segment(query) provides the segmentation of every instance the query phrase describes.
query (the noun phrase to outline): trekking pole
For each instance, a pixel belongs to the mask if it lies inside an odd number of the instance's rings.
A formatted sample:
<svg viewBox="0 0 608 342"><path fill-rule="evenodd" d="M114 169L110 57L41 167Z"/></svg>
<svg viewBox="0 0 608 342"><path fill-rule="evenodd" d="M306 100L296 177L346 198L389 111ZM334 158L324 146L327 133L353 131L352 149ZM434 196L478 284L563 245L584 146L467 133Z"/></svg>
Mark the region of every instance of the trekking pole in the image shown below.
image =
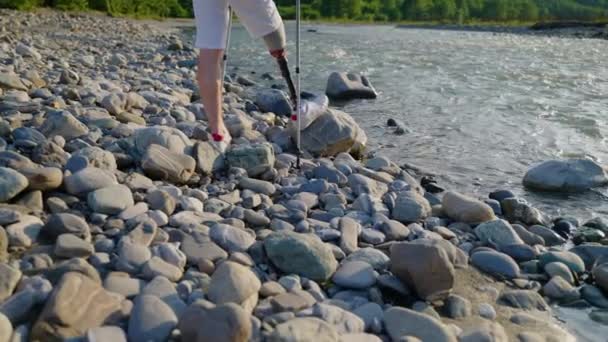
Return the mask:
<svg viewBox="0 0 608 342"><path fill-rule="evenodd" d="M301 96L300 85L301 81L300 68L300 48L301 14L301 0L296 0L296 70L296 97L297 131L296 135L297 155L297 168L300 169L301 148Z"/></svg>
<svg viewBox="0 0 608 342"><path fill-rule="evenodd" d="M228 14L229 18L228 25L228 29L226 39L226 43L224 51L223 59L222 74L222 89L223 89L227 66L228 60L228 52L230 44L231 33L232 29L232 22L233 22L232 18L233 16L232 9L229 5L228 10Z"/></svg>

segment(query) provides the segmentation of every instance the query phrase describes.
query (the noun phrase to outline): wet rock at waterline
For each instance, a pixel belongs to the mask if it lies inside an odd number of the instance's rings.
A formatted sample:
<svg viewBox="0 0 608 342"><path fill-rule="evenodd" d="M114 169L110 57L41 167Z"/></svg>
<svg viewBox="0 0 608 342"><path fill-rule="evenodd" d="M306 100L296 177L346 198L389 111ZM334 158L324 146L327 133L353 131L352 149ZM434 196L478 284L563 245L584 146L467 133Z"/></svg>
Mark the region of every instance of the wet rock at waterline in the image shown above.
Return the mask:
<svg viewBox="0 0 608 342"><path fill-rule="evenodd" d="M373 99L377 97L377 93L367 78L367 77L354 73L334 72L329 77L327 82L326 91L327 96L331 99L340 100L365 99Z"/></svg>
<svg viewBox="0 0 608 342"><path fill-rule="evenodd" d="M569 160L552 160L541 163L528 171L525 176L523 182L525 186L534 189L547 191L568 192L579 192L608 184L608 176L604 167L593 161L585 159L573 159Z"/></svg>

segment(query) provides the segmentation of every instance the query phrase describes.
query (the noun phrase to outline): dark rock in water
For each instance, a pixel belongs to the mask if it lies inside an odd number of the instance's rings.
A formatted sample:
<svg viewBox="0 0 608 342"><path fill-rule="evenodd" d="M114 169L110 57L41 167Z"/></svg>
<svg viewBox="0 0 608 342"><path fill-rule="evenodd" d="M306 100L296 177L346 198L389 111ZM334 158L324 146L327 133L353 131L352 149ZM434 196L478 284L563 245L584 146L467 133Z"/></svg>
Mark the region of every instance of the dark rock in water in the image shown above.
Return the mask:
<svg viewBox="0 0 608 342"><path fill-rule="evenodd" d="M509 291L504 291L498 299L498 303L505 305L526 310L535 310L547 311L551 310L543 298L538 292L531 290L507 290Z"/></svg>
<svg viewBox="0 0 608 342"><path fill-rule="evenodd" d="M598 229L606 233L608 233L608 224L603 218L599 217L595 217L588 221L582 226L587 227Z"/></svg>
<svg viewBox="0 0 608 342"><path fill-rule="evenodd" d="M445 189L438 185L436 181L436 180L431 177L427 176L423 176L420 182L421 186L425 189L426 192L433 193L440 193L445 191Z"/></svg>
<svg viewBox="0 0 608 342"><path fill-rule="evenodd" d="M500 202L496 200L491 199L488 199L484 200L484 203L491 207L495 215L502 215L502 210Z"/></svg>
<svg viewBox="0 0 608 342"><path fill-rule="evenodd" d="M591 270L598 259L603 259L608 258L608 246L601 245L597 244L583 244L585 245L576 246L568 251L577 254L584 262L585 266L587 270Z"/></svg>
<svg viewBox="0 0 608 342"><path fill-rule="evenodd" d="M589 313L589 317L594 321L604 325L608 325L608 310L593 310L593 311Z"/></svg>
<svg viewBox="0 0 608 342"><path fill-rule="evenodd" d="M524 185L533 189L548 191L569 192L579 192L608 184L608 177L603 167L595 162L587 159L573 159L569 160L553 160L544 162L536 166L527 172L523 181Z"/></svg>
<svg viewBox="0 0 608 342"><path fill-rule="evenodd" d="M418 295L423 299L431 301L446 298L450 293L454 284L455 272L454 268L446 252L438 246L410 243L404 242L391 245L391 271L407 286L415 290Z"/></svg>
<svg viewBox="0 0 608 342"><path fill-rule="evenodd" d="M593 272L594 273L592 273L596 283L596 285L606 292L608 292L608 263L605 263L594 267Z"/></svg>
<svg viewBox="0 0 608 342"><path fill-rule="evenodd" d="M519 267L513 259L506 254L497 252L481 251L473 254L471 258L471 263L482 271L501 278L505 278L509 279L518 277L520 273Z"/></svg>
<svg viewBox="0 0 608 342"><path fill-rule="evenodd" d="M580 289L581 297L587 301L594 306L608 309L608 299L598 287L591 285L586 284Z"/></svg>
<svg viewBox="0 0 608 342"><path fill-rule="evenodd" d="M584 226L578 229L577 229L572 238L573 244L579 245L585 243L595 243L599 242L605 238L606 234L600 230Z"/></svg>
<svg viewBox="0 0 608 342"><path fill-rule="evenodd" d="M509 190L498 190L489 194L489 198L500 202L508 198L512 198L516 197L514 193Z"/></svg>
<svg viewBox="0 0 608 342"><path fill-rule="evenodd" d="M327 84L326 91L327 96L332 99L339 100L366 99L373 99L377 97L377 93L367 78L358 74L340 72L333 72L329 77Z"/></svg>
<svg viewBox="0 0 608 342"><path fill-rule="evenodd" d="M558 221L552 228L552 230L556 232L558 234L565 239L568 239L573 232L575 231L576 227L571 223L567 221Z"/></svg>
<svg viewBox="0 0 608 342"><path fill-rule="evenodd" d="M529 205L525 200L518 198L508 198L501 201L501 205L504 216L511 222L522 222L528 225L542 225L546 224L547 219L542 212L535 208Z"/></svg>
<svg viewBox="0 0 608 342"><path fill-rule="evenodd" d="M271 112L281 116L288 116L292 114L292 107L291 102L288 97L286 93L280 90L276 89L265 89L260 91L256 94L255 101L256 105L264 112Z"/></svg>
<svg viewBox="0 0 608 342"><path fill-rule="evenodd" d="M395 119L391 118L390 117L387 121L387 126L390 127L397 127L398 125L397 126L397 121Z"/></svg>

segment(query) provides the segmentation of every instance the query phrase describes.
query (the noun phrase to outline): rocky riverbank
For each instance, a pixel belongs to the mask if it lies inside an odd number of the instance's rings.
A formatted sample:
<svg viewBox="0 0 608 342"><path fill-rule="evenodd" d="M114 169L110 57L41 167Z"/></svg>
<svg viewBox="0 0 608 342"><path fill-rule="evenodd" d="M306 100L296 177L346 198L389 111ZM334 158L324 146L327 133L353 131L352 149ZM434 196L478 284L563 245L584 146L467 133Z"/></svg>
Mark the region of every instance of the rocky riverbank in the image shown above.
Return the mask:
<svg viewBox="0 0 608 342"><path fill-rule="evenodd" d="M204 108L198 101L195 77L196 52L175 30L146 23L101 17L50 12L35 15L2 10L0 17L0 252L0 341L167 341L499 341L572 341L576 338L551 318L551 302L580 307L608 308L607 246L603 246L608 225L599 218L581 225L573 218L550 218L504 189L481 200L443 189L431 179L404 170L385 157L365 154L366 135L348 114L329 109L302 132L306 153L300 170L294 168L293 128L288 122L289 102L274 75L232 74L226 85L225 106L227 125L234 139L226 152L209 142ZM567 252L561 247L574 232L582 244ZM606 323L606 311L594 308L593 319Z"/></svg>

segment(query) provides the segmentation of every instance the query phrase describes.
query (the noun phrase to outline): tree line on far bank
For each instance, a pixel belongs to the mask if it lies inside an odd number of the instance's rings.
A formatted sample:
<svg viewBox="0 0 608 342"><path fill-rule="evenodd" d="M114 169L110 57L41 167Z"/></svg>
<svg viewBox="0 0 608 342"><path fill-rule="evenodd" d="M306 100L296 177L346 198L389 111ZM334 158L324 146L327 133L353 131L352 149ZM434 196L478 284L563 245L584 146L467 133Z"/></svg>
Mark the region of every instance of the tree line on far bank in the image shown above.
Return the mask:
<svg viewBox="0 0 608 342"><path fill-rule="evenodd" d="M302 17L308 20L323 20L379 22L386 21L428 21L458 23L477 22L493 22L559 20L595 20L608 18L608 0L302 0ZM15 8L25 10L41 7L51 7L63 10L96 10L106 12L112 15L126 15L140 17L192 17L192 0L0 0L0 7ZM295 18L295 0L275 0L283 17L287 19Z"/></svg>

